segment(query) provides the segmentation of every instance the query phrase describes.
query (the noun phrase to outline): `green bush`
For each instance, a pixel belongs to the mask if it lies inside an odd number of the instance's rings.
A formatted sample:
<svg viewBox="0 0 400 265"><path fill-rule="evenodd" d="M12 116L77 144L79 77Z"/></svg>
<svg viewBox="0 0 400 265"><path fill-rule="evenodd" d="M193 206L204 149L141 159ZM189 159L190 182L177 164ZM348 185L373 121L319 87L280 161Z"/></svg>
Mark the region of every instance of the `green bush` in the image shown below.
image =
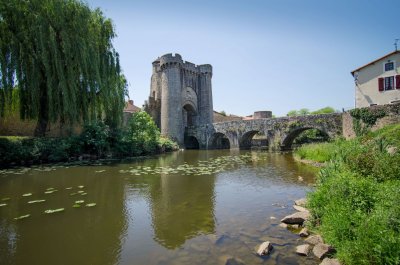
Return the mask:
<svg viewBox="0 0 400 265"><path fill-rule="evenodd" d="M400 153L388 153L387 148L391 146L399 148L400 125L393 125L349 141L342 140L327 144L325 146L317 145L306 146L300 153L305 157L312 158L318 157L318 150L325 148L331 161L325 168L321 169L318 178L316 190L308 195L308 207L311 211L312 215L310 222L311 227L319 231L327 242L335 246L337 250L337 257L345 264L400 264Z"/></svg>

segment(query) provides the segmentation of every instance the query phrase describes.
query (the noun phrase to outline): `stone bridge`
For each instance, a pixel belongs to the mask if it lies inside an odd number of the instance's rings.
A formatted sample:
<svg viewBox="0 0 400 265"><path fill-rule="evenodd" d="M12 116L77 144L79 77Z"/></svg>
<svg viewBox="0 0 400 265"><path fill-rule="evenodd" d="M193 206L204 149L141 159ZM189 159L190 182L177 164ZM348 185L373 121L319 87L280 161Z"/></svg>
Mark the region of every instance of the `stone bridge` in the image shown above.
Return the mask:
<svg viewBox="0 0 400 265"><path fill-rule="evenodd" d="M334 138L342 135L342 113L333 113L327 114L312 115L293 117L271 118L222 122L202 125L200 126L187 128L185 135L185 144L186 148L212 149L219 149L234 148L247 149L251 147L252 138L257 134L264 134L268 143L268 149L272 151L290 150L293 142L296 137L305 130L316 129L322 132L331 138Z"/></svg>

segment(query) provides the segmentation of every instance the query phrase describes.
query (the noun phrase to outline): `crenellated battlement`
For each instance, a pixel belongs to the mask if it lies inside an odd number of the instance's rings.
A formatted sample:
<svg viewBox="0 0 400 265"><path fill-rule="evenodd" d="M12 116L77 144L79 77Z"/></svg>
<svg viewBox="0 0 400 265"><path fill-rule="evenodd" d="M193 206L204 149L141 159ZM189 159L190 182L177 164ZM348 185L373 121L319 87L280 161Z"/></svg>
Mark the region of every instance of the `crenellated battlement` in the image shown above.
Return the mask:
<svg viewBox="0 0 400 265"><path fill-rule="evenodd" d="M199 65L198 67L200 71L201 74L212 74L212 66L209 64L202 64L204 65Z"/></svg>
<svg viewBox="0 0 400 265"><path fill-rule="evenodd" d="M183 61L181 55L177 54L178 53L174 54L170 53L171 54L166 54L162 56L159 59L161 69L167 66L174 65L179 65L183 64Z"/></svg>
<svg viewBox="0 0 400 265"><path fill-rule="evenodd" d="M208 64L198 65L187 61L183 61L181 55L169 53L158 58L152 63L153 69L153 73L151 79L150 95L144 109L153 117L161 131L162 134L176 140L182 147L184 144L184 132L186 127L212 123L213 119L212 88L211 82L212 66Z"/></svg>

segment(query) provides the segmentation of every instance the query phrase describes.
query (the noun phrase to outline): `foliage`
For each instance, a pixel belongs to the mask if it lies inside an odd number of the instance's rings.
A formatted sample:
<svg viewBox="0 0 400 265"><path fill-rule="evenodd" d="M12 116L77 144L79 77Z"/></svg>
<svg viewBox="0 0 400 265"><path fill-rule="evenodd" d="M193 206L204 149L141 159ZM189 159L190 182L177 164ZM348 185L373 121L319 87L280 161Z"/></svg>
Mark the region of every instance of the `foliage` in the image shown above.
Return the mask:
<svg viewBox="0 0 400 265"><path fill-rule="evenodd" d="M325 107L315 111L311 112L311 114L324 114L335 113L335 109L331 107L327 106L329 107Z"/></svg>
<svg viewBox="0 0 400 265"><path fill-rule="evenodd" d="M138 155L146 153L151 153L155 151L158 145L160 134L159 130L149 114L143 111L140 111L133 114L128 123L128 127L129 127L128 131L129 139L133 146L134 154Z"/></svg>
<svg viewBox="0 0 400 265"><path fill-rule="evenodd" d="M92 158L96 158L113 157L118 158L173 151L178 149L178 145L174 142L167 138L161 137L158 129L149 115L144 112L140 112L133 115L129 123L129 128L113 129L101 121L85 125L80 135L63 138L37 138L15 137L0 137L0 167L8 167L15 164L31 164L47 162L61 162L80 159L88 155Z"/></svg>
<svg viewBox="0 0 400 265"><path fill-rule="evenodd" d="M112 43L115 33L111 20L105 18L99 9L91 10L88 5L78 0L33 0L27 1L9 0L0 2L0 117L8 114L15 106L19 107L21 119L37 119L36 136L43 136L49 122L58 122L62 124L91 123L103 117L108 125L115 127L122 121L122 110L124 106L124 96L126 92L126 81L121 72L118 53L114 49Z"/></svg>
<svg viewBox="0 0 400 265"><path fill-rule="evenodd" d="M310 112L310 110L306 108L303 108L299 110L292 110L287 113L287 116L291 117L294 116L302 116L312 114L326 114L333 113L336 111L331 107L325 107L318 110Z"/></svg>
<svg viewBox="0 0 400 265"><path fill-rule="evenodd" d="M325 133L317 129L310 129L304 131L296 137L294 141L293 142L294 145L301 145L309 143L318 142L325 142L329 140L329 136Z"/></svg>
<svg viewBox="0 0 400 265"><path fill-rule="evenodd" d="M335 246L338 258L345 264L400 264L400 168L399 164L400 158L400 153L388 153L388 147L400 148L400 124L386 127L377 131L349 141L341 140L331 143L306 146L301 151L297 150L296 154L312 159L318 157L318 153L312 150L325 150L327 154L325 161L332 160L329 164L320 171L316 190L308 196L308 205L313 217L310 224L319 231L327 242Z"/></svg>
<svg viewBox="0 0 400 265"><path fill-rule="evenodd" d="M224 110L219 113L223 116L227 116L226 112Z"/></svg>
<svg viewBox="0 0 400 265"><path fill-rule="evenodd" d="M334 158L336 146L330 143L316 143L312 144L306 145L300 147L299 149L295 150L295 156L296 156L301 159L312 160L321 163L327 162Z"/></svg>
<svg viewBox="0 0 400 265"><path fill-rule="evenodd" d="M380 109L358 108L350 110L350 114L353 118L353 129L357 136L360 136L365 135L376 122L379 119L385 116L386 114L384 110Z"/></svg>

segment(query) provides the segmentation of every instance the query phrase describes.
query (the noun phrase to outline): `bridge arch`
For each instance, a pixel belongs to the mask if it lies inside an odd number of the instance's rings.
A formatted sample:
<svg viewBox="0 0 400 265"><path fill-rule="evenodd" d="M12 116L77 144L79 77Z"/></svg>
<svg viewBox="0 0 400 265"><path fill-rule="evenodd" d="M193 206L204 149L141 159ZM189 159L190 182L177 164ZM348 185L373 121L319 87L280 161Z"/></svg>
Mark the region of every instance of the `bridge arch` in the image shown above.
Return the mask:
<svg viewBox="0 0 400 265"><path fill-rule="evenodd" d="M187 103L186 101L182 108L182 112L184 127L196 126L197 124L196 115L197 117L197 110L196 105L189 101Z"/></svg>
<svg viewBox="0 0 400 265"><path fill-rule="evenodd" d="M185 136L184 140L184 144L186 149L199 149L200 147L198 139L194 136Z"/></svg>
<svg viewBox="0 0 400 265"><path fill-rule="evenodd" d="M321 128L311 127L302 127L300 128L296 128L292 130L283 137L281 144L281 150L285 151L286 150L291 150L294 140L302 133L308 130L312 130L314 129L320 132L328 138L330 138L330 136L328 132Z"/></svg>
<svg viewBox="0 0 400 265"><path fill-rule="evenodd" d="M231 142L227 136L223 133L219 132L216 132L212 134L208 142L209 143L208 145L209 149L230 149L231 145Z"/></svg>
<svg viewBox="0 0 400 265"><path fill-rule="evenodd" d="M239 140L239 148L242 149L249 149L253 147L254 146L260 147L264 147L268 146L268 141L266 137L262 131L258 130L251 130L243 134ZM260 134L264 136L257 139L254 139L255 136Z"/></svg>

